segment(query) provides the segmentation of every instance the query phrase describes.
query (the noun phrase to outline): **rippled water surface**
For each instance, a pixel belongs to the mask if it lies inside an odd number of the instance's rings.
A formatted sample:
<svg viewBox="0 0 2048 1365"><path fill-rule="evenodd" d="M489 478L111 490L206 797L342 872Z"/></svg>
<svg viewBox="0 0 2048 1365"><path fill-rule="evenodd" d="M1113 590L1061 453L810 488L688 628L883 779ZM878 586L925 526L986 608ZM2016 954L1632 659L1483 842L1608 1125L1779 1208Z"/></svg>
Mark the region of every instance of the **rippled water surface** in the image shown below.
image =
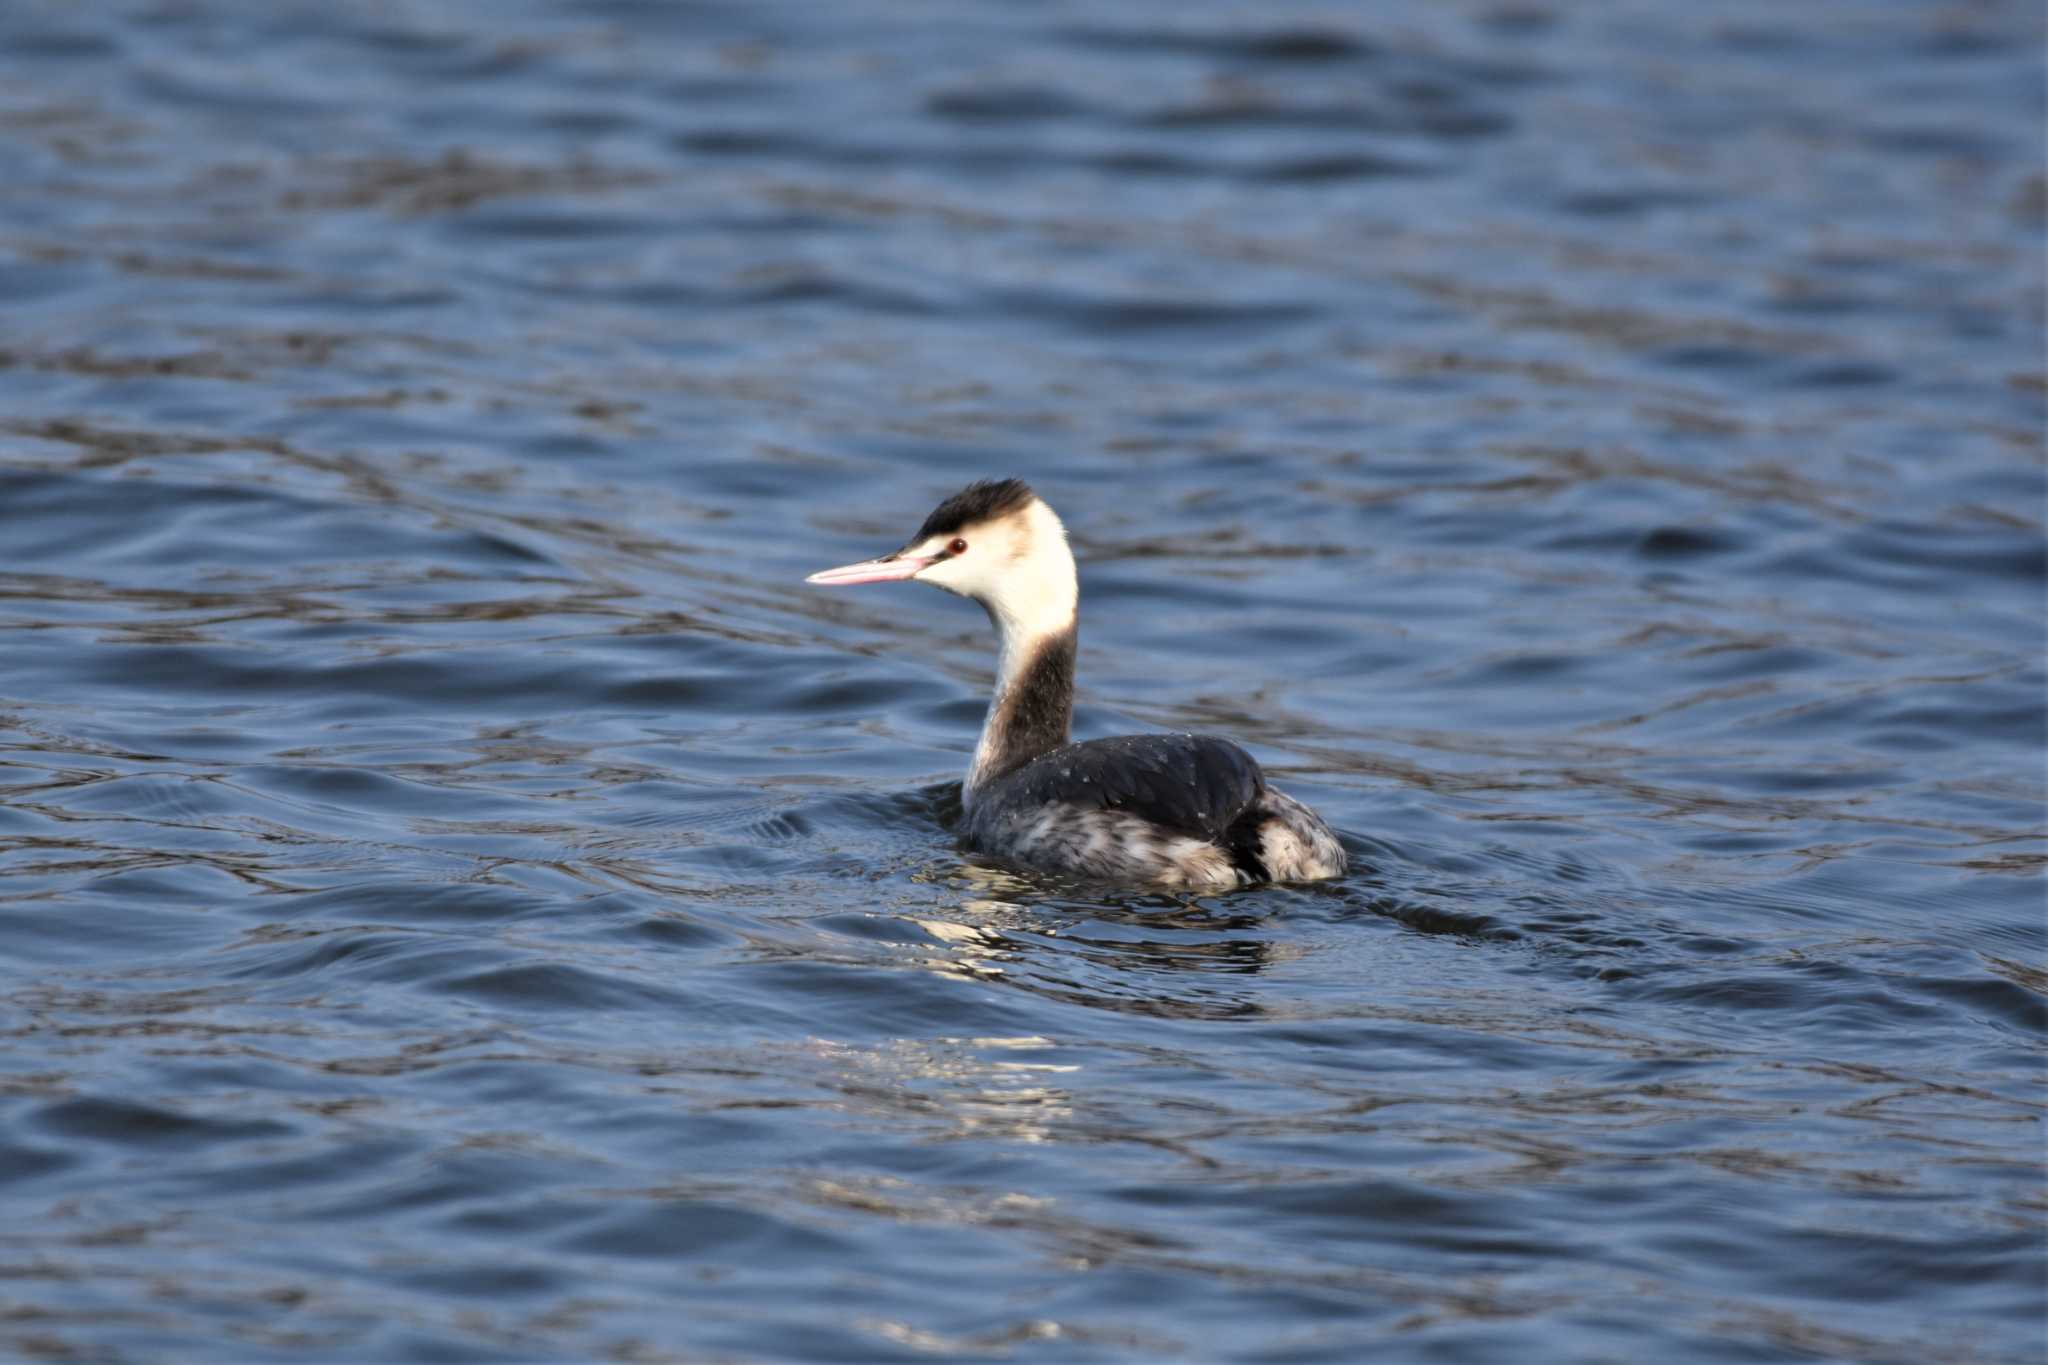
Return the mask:
<svg viewBox="0 0 2048 1365"><path fill-rule="evenodd" d="M2044 1352L2043 589L2043 17L2021 3L791 3L22 1L0 18L0 1357L89 1361L811 1358L2038 1361ZM1172 726L1233 735L1344 831L1356 868L1343 882L1182 900L1043 885L964 858L949 834L992 663L980 612L926 589L811 590L803 573L895 546L940 495L995 473L1028 477L1067 518L1082 562L1081 734Z"/></svg>

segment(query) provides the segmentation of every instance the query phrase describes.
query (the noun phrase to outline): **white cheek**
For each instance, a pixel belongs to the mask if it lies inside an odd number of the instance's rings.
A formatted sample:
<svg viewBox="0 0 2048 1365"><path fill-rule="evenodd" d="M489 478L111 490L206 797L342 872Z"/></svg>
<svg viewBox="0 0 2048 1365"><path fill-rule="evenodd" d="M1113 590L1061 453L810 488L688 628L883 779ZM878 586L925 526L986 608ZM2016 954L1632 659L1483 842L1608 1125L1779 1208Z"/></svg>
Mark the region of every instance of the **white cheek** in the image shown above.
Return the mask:
<svg viewBox="0 0 2048 1365"><path fill-rule="evenodd" d="M965 595L978 595L987 584L986 557L980 546L971 545L965 553L954 555L950 550L951 537L931 539L918 545L908 552L918 557L934 558L940 561L917 574L917 581Z"/></svg>
<svg viewBox="0 0 2048 1365"><path fill-rule="evenodd" d="M967 593L973 591L972 576L959 558L945 560L926 569L917 576L919 581L960 593Z"/></svg>

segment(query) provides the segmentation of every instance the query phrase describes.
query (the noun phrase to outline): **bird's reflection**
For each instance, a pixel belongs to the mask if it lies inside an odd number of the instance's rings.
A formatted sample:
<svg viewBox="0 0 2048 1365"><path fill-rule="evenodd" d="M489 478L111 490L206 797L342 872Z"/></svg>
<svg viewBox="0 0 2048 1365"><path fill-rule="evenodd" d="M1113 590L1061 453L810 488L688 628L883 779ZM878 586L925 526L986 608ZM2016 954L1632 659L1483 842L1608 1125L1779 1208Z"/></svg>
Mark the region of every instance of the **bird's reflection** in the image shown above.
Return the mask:
<svg viewBox="0 0 2048 1365"><path fill-rule="evenodd" d="M1257 1003L1226 985L1227 978L1250 975L1301 951L1259 932L1275 910L1250 898L1094 894L970 862L936 875L966 893L952 910L908 916L936 950L920 956L921 965L948 976L997 982L1051 999L1126 1012L1173 1017L1239 1017L1260 1012Z"/></svg>

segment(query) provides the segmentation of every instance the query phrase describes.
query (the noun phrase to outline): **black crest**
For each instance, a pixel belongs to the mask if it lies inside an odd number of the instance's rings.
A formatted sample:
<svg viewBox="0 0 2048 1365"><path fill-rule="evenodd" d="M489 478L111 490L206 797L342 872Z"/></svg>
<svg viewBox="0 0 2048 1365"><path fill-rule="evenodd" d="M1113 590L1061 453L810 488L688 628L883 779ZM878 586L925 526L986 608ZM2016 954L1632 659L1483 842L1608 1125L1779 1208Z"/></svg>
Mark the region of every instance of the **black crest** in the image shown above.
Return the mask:
<svg viewBox="0 0 2048 1365"><path fill-rule="evenodd" d="M951 534L968 525L1021 510L1035 495L1021 479L980 480L947 499L931 512L910 543L915 544L934 536Z"/></svg>

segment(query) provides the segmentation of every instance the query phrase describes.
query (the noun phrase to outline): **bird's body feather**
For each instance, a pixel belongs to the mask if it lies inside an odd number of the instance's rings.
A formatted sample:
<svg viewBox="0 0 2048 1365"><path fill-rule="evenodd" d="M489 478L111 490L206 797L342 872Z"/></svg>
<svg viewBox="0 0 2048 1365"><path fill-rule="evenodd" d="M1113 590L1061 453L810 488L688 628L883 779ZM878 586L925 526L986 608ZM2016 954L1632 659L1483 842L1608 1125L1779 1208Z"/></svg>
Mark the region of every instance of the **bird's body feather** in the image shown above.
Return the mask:
<svg viewBox="0 0 2048 1365"><path fill-rule="evenodd" d="M1268 786L1257 763L1237 745L1218 738L1183 734L1144 734L1060 745L976 791L963 830L968 843L980 851L1031 866L1102 880L1142 884L1224 888L1257 881L1310 879L1335 875L1344 868L1344 851L1320 820L1298 803Z"/></svg>

